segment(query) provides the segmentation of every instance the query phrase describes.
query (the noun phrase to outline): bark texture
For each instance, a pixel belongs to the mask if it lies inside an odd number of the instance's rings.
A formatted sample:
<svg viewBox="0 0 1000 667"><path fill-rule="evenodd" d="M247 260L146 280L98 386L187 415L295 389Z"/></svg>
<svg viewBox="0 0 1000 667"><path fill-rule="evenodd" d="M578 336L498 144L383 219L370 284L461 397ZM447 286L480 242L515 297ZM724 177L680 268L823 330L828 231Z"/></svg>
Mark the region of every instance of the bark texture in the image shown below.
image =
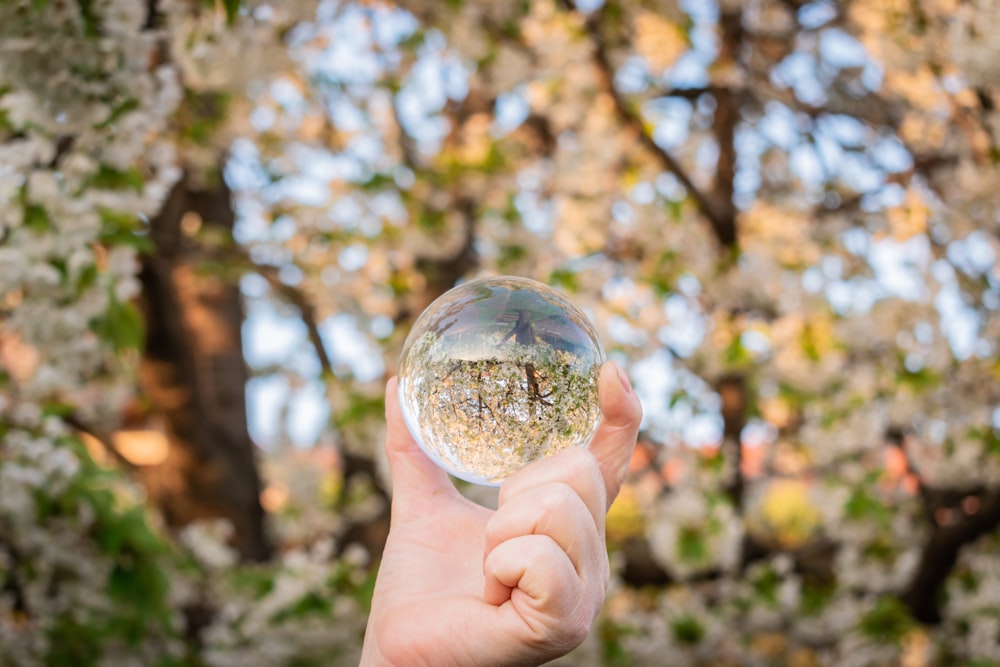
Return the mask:
<svg viewBox="0 0 1000 667"><path fill-rule="evenodd" d="M247 560L263 560L271 553L260 500L261 483L256 464L256 449L248 433L245 388L249 375L243 354L241 329L245 315L235 275L226 277L225 266L209 266L199 255L199 248L183 230L198 226L215 236L230 240L234 221L229 191L221 177L209 186L196 186L186 177L175 186L159 215L149 225L156 251L144 257L141 275L146 326L146 347L140 375L143 392L151 404L151 411L163 419L170 445L165 462L144 472L144 483L170 528L178 528L200 519L223 517L234 526L233 545Z"/></svg>

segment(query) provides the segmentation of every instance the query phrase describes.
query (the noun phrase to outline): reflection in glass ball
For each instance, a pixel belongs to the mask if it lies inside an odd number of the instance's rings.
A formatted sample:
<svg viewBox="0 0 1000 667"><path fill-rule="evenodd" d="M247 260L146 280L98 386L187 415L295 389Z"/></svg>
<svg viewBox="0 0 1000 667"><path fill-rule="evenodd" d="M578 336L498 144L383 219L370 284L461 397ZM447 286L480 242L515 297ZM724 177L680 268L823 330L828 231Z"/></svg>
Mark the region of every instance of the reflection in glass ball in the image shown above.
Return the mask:
<svg viewBox="0 0 1000 667"><path fill-rule="evenodd" d="M554 289L532 280L512 276L470 280L439 297L418 318L404 344L400 362L399 393L406 424L420 447L436 462L455 477L479 484L495 485L526 464L572 446L586 446L599 423L598 378L604 354L593 327L582 312Z"/></svg>

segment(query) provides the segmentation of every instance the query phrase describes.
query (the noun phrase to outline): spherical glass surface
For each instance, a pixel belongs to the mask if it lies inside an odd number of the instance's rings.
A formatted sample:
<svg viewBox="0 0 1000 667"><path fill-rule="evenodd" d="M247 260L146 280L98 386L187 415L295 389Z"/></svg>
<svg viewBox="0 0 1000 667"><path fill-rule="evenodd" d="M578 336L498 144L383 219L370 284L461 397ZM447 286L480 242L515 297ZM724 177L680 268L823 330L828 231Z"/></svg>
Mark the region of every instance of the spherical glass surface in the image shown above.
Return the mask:
<svg viewBox="0 0 1000 667"><path fill-rule="evenodd" d="M405 341L400 363L399 393L406 424L420 447L438 464L454 476L477 484L495 485L526 464L569 447L587 445L599 423L598 378L604 355L594 328L583 313L556 290L534 280L512 277L493 277L466 282L441 296L422 313Z"/></svg>

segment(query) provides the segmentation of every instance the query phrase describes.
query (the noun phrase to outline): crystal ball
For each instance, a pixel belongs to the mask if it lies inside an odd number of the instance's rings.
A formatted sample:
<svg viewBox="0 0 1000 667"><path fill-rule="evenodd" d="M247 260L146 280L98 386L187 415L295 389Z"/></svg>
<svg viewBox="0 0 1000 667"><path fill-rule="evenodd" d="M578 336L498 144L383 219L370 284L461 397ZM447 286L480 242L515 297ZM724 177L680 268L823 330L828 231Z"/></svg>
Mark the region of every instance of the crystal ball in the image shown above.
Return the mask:
<svg viewBox="0 0 1000 667"><path fill-rule="evenodd" d="M413 437L427 455L453 476L477 484L496 485L526 464L569 447L588 445L599 422L598 377L604 354L595 330L583 312L550 286L529 279L505 276L474 280L455 287L438 298L420 315L404 342L399 371L399 393L404 419Z"/></svg>

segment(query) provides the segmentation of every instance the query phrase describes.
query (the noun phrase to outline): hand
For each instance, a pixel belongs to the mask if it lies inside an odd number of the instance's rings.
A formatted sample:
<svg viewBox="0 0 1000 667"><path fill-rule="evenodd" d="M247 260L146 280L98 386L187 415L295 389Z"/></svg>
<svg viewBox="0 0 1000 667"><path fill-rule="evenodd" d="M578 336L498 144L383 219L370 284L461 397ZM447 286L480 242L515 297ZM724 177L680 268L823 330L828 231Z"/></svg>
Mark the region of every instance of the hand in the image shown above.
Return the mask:
<svg viewBox="0 0 1000 667"><path fill-rule="evenodd" d="M377 578L363 650L362 665L465 667L476 665L536 665L569 652L582 642L602 605L609 576L605 537L605 514L625 478L641 416L641 406L623 373L611 362L602 367L599 384L602 421L589 449L573 448L525 467L502 483L496 512L463 498L445 473L423 454L407 430L400 411L395 378L386 387L387 451L393 486L390 531Z"/></svg>

